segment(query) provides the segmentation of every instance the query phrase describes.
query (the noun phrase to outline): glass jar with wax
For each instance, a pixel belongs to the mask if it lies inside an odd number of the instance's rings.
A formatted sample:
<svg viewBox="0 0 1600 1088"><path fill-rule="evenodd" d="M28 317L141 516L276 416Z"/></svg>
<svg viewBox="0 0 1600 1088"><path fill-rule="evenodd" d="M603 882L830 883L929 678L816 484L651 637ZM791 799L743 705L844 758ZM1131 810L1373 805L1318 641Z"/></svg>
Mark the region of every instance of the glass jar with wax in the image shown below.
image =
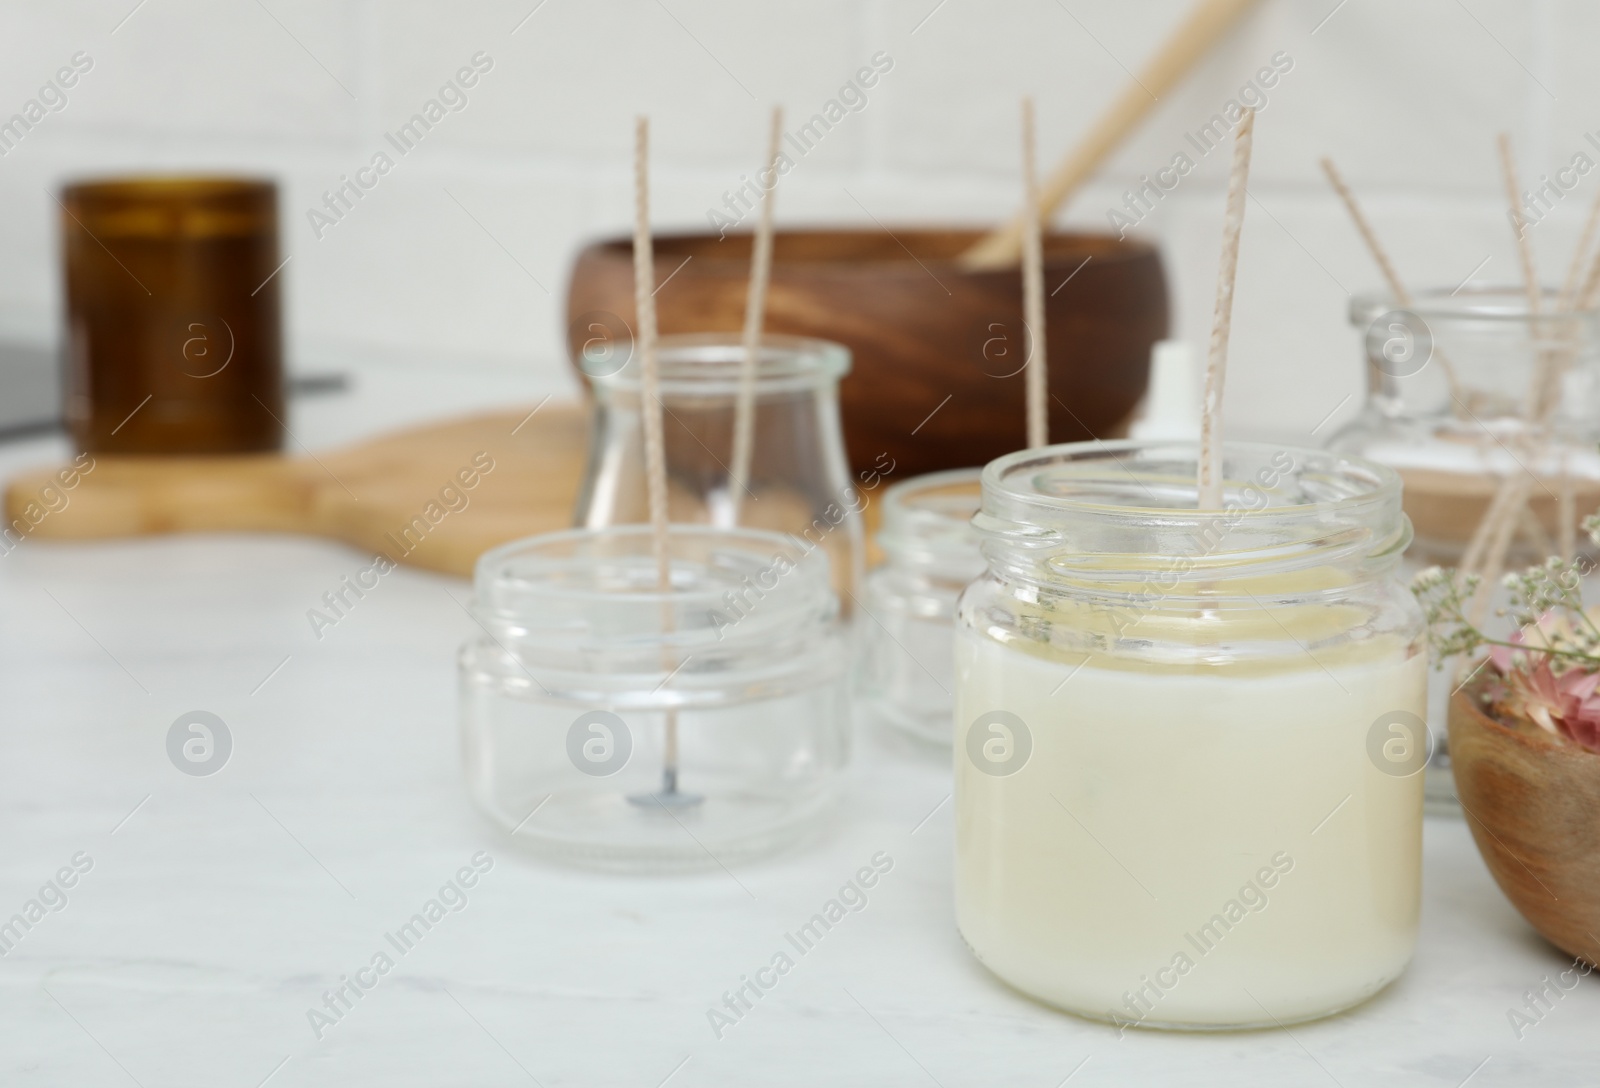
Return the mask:
<svg viewBox="0 0 1600 1088"><path fill-rule="evenodd" d="M864 607L873 621L860 626L865 652L862 692L867 710L894 727L921 740L948 746L952 735L951 701L952 631L957 599L968 584L984 572L984 564L970 520L980 504L980 469L958 469L915 477L893 485L884 493L879 541L885 561L867 576Z"/></svg>
<svg viewBox="0 0 1600 1088"><path fill-rule="evenodd" d="M978 527L989 571L962 595L956 627L955 880L959 929L976 957L1014 987L1064 1009L1121 1024L1199 1029L1269 1026L1326 1015L1364 1000L1402 973L1413 952L1419 912L1427 659L1420 611L1394 570L1412 535L1393 470L1325 452L1231 443L1224 446L1225 510L1197 511L1194 444L1111 443L1058 446L1008 455L985 467Z"/></svg>
<svg viewBox="0 0 1600 1088"><path fill-rule="evenodd" d="M809 829L835 796L849 750L844 636L824 554L771 532L676 525L669 528L670 591L661 592L649 526L560 532L516 541L485 553L477 563L474 614L481 631L460 653L461 723L468 786L481 811L535 851L581 864L616 869L687 868L721 865L776 849Z"/></svg>

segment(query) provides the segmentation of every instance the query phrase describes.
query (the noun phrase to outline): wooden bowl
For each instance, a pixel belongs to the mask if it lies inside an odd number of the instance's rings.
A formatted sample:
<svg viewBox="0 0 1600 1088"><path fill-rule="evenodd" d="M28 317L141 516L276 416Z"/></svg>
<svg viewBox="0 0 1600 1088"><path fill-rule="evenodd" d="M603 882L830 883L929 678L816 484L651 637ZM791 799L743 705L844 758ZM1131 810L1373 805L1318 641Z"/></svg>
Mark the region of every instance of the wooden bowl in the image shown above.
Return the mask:
<svg viewBox="0 0 1600 1088"><path fill-rule="evenodd" d="M1600 963L1600 756L1550 737L1534 726L1518 730L1486 715L1470 687L1452 697L1449 716L1449 747L1458 793L1477 847L1500 888L1529 923L1550 942L1568 954L1593 964Z"/></svg>
<svg viewBox="0 0 1600 1088"><path fill-rule="evenodd" d="M1020 269L966 272L954 260L981 232L969 230L918 230L886 229L778 232L766 314L767 331L836 340L852 350L853 369L840 388L846 444L853 461L862 466L885 454L895 462L897 477L981 464L1025 445L1023 362L1027 355ZM1152 246L1105 236L1055 233L1045 239L1045 281L1051 441L1064 442L1120 435L1146 387L1150 348L1168 329L1168 298L1160 257ZM692 234L657 237L654 250L658 321L662 333L738 331L744 322L751 236ZM590 335L588 315L606 312L635 327L631 239L592 243L579 254L568 288L570 358Z"/></svg>

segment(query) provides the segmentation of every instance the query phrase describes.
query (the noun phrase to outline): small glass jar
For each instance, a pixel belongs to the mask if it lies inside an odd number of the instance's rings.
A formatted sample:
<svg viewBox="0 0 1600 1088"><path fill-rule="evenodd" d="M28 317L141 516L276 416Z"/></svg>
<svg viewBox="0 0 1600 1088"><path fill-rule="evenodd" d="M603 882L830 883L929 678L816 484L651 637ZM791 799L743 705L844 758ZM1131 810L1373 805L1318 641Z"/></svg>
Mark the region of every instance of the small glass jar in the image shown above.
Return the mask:
<svg viewBox="0 0 1600 1088"><path fill-rule="evenodd" d="M1196 510L1195 445L1115 442L1065 445L1007 455L985 467L979 529L989 570L962 595L956 625L955 882L959 931L980 962L1019 990L1077 1014L1127 1025L1197 1029L1270 1026L1323 1016L1366 999L1400 974L1412 955L1419 914L1426 657L1421 612L1394 572L1411 535L1392 470L1325 452L1227 443L1225 511Z"/></svg>
<svg viewBox="0 0 1600 1088"><path fill-rule="evenodd" d="M757 359L753 440L747 487L736 505L730 489L735 409L745 351L737 333L661 336L658 349L670 520L674 524L740 525L794 535L826 552L845 614L850 612L864 569L864 535L860 514L863 501L851 478L840 425L837 384L850 367L849 350L835 343L787 336L763 337ZM649 521L638 357L630 342L618 346L606 324L597 322L597 349L579 359L594 394L589 456L575 515L576 525L593 529Z"/></svg>
<svg viewBox="0 0 1600 1088"><path fill-rule="evenodd" d="M648 526L566 531L513 542L483 554L476 568L474 616L482 631L461 651L461 721L468 788L481 810L523 844L550 856L610 869L683 868L726 864L770 851L802 835L833 800L849 751L847 684L838 608L824 554L772 533L675 525L670 528L671 591L660 593Z"/></svg>
<svg viewBox="0 0 1600 1088"><path fill-rule="evenodd" d="M885 561L866 576L864 609L872 619L859 628L864 650L862 695L867 711L917 739L948 746L952 735L952 639L957 600L966 586L986 569L971 520L980 505L980 468L926 474L894 484L884 494L881 528L877 538Z"/></svg>
<svg viewBox="0 0 1600 1088"><path fill-rule="evenodd" d="M1412 555L1419 564L1455 564L1504 479L1530 472L1536 479L1529 500L1531 513L1513 538L1508 567L1541 561L1558 549L1563 531L1560 509L1564 489L1570 497L1568 532L1581 549L1587 542L1574 523L1600 506L1600 311L1562 312L1558 291L1545 291L1539 314L1530 316L1526 294L1515 288L1423 292L1405 309L1383 293L1356 296L1350 305L1350 322L1362 333L1367 367L1367 399L1362 413L1330 438L1330 448L1394 467L1404 481L1406 510L1417 533ZM1529 408L1540 373L1552 367L1554 402L1545 429L1534 423Z"/></svg>

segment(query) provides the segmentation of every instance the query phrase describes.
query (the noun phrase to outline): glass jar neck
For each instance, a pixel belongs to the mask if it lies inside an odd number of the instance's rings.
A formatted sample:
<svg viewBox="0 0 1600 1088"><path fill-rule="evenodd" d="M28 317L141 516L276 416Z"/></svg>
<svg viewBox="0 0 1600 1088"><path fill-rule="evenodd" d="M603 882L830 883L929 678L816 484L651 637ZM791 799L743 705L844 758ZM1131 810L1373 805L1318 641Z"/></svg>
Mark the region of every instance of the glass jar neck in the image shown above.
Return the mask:
<svg viewBox="0 0 1600 1088"><path fill-rule="evenodd" d="M1559 288L1542 289L1535 312L1522 288L1488 287L1421 292L1403 306L1386 292L1358 295L1350 303L1350 322L1363 336L1370 398L1381 414L1394 418L1448 416L1458 420L1463 436L1483 440L1486 424L1501 440L1525 430L1540 411L1536 402L1542 384L1556 401L1547 416L1558 430L1568 418L1592 427L1594 389L1600 378L1600 309L1582 308Z"/></svg>
<svg viewBox="0 0 1600 1088"><path fill-rule="evenodd" d="M662 397L733 398L739 393L746 358L742 340L737 333L666 335L659 339L657 357ZM771 335L761 338L756 357L755 390L758 399L778 394L834 390L839 379L850 370L850 355L847 348L833 342L797 337ZM641 385L643 364L636 345L629 343L624 351L607 354L602 362L580 359L580 364L600 398L637 401Z"/></svg>
<svg viewBox="0 0 1600 1088"><path fill-rule="evenodd" d="M1029 596L1069 595L1114 606L1136 605L1144 610L1255 608L1266 600L1336 598L1388 577L1411 539L1410 524L1401 510L1399 478L1388 468L1323 451L1229 442L1224 449L1224 502L1221 511L1198 510L1195 468L1198 451L1193 443L1112 442L1072 444L1016 453L992 462L984 469L982 509L974 519L990 571Z"/></svg>
<svg viewBox="0 0 1600 1088"><path fill-rule="evenodd" d="M786 536L754 530L675 525L669 528L669 589L660 590L650 527L636 525L600 530L572 530L516 541L483 554L476 567L474 616L500 648L524 661L584 668L591 661L630 662L646 673L669 663L736 653L783 657L797 640L803 643L834 622L839 607L830 585L827 558L820 550L804 551Z"/></svg>
<svg viewBox="0 0 1600 1088"><path fill-rule="evenodd" d="M967 583L982 574L984 563L979 548L979 536L970 521L981 505L981 469L952 470L918 476L895 484L884 494L881 529L877 539L889 563L896 568L937 580Z"/></svg>

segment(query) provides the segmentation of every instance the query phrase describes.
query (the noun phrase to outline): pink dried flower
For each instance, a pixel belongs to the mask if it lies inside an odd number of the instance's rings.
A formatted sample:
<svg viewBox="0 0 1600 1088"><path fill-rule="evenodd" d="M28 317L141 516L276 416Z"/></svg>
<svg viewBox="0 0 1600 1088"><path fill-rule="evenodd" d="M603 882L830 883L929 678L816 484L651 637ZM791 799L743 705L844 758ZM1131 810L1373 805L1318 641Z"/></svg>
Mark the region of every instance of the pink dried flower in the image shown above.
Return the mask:
<svg viewBox="0 0 1600 1088"><path fill-rule="evenodd" d="M1550 733L1565 737L1591 751L1600 751L1600 673L1574 667L1556 674L1548 655L1538 654L1506 670L1507 690L1503 702L1507 710L1536 724Z"/></svg>

